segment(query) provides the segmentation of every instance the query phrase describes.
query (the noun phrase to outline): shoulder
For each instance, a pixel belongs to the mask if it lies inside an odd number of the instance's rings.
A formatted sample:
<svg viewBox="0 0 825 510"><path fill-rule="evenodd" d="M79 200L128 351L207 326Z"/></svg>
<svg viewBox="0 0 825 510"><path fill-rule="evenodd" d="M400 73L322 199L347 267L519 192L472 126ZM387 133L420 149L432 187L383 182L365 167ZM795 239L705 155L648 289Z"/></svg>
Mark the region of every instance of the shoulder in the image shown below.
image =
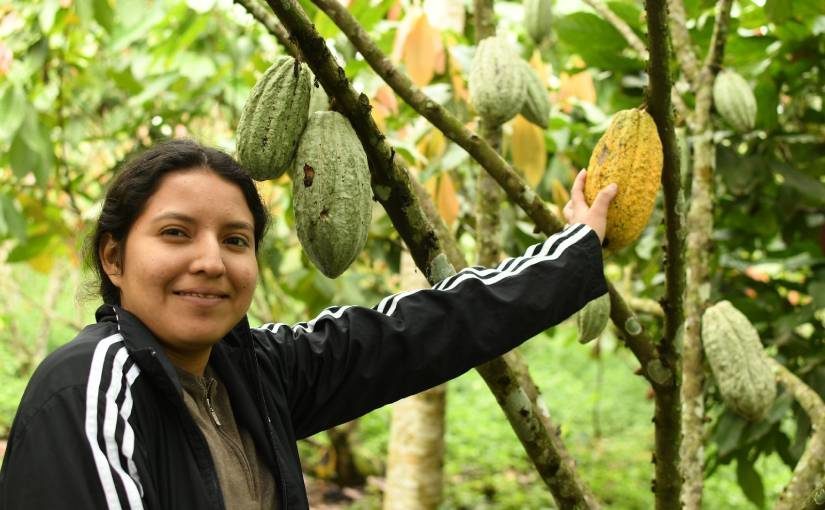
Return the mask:
<svg viewBox="0 0 825 510"><path fill-rule="evenodd" d="M118 333L116 324L108 323L98 323L87 326L72 340L51 353L42 361L33 374L25 391L18 410L18 420L24 420L57 401L69 398L73 400L81 400L89 383L90 377L94 377L93 365L101 365L112 356L112 348L123 344L122 336Z"/></svg>

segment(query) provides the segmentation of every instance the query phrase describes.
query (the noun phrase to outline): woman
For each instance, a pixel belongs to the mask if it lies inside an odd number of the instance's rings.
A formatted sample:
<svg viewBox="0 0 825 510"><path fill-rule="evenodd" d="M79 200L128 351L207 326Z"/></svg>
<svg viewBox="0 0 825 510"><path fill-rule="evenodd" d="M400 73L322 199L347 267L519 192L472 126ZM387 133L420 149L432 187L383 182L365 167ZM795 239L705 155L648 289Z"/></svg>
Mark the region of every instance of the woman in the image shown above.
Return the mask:
<svg viewBox="0 0 825 510"><path fill-rule="evenodd" d="M104 304L96 311L97 322L45 359L30 380L13 424L0 477L0 508L150 508L155 509L304 508L308 505L295 441L354 418L371 410L446 381L510 349L566 317L606 291L600 248L607 208L616 186L605 188L590 209L583 199L584 172L577 177L565 215L571 226L494 269L467 269L429 289L389 296L374 308L331 307L307 323L249 328L246 317L257 278L256 251L266 229L268 217L254 184L230 156L189 141L172 141L155 146L127 163L109 188L91 245Z"/></svg>

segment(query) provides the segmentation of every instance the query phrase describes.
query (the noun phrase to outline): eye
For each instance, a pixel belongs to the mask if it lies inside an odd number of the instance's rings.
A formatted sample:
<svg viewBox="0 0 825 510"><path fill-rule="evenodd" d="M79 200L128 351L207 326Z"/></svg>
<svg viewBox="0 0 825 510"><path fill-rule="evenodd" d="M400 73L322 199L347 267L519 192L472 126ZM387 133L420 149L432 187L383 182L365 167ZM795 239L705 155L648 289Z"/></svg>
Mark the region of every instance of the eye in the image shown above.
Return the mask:
<svg viewBox="0 0 825 510"><path fill-rule="evenodd" d="M250 245L249 241L245 237L239 236L232 236L228 238L224 241L234 246L243 247L249 247Z"/></svg>
<svg viewBox="0 0 825 510"><path fill-rule="evenodd" d="M177 237L186 237L186 232L180 228L174 227L170 227L162 230L161 233L162 236Z"/></svg>

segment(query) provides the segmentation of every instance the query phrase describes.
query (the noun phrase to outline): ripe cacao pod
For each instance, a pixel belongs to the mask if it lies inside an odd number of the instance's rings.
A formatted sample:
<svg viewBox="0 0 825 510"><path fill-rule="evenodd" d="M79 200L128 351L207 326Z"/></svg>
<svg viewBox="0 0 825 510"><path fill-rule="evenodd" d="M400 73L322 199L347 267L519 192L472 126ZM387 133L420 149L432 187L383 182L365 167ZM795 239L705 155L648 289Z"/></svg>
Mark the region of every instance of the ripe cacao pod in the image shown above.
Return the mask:
<svg viewBox="0 0 825 510"><path fill-rule="evenodd" d="M704 350L722 397L728 407L748 420L757 421L765 417L772 406L776 395L775 380L757 332L745 315L738 311L729 301L721 301L705 311L702 317L702 339Z"/></svg>
<svg viewBox="0 0 825 510"><path fill-rule="evenodd" d="M355 132L345 117L334 111L319 111L311 114L297 148L292 174L293 188L293 202L297 235L309 259L329 278L336 278L351 264L366 243L372 210L370 176L366 154Z"/></svg>
<svg viewBox="0 0 825 510"><path fill-rule="evenodd" d="M476 110L485 121L493 125L500 125L514 117L520 111L526 95L526 81L519 65L520 57L505 39L498 36L484 38L478 45L472 63L469 75L469 88L470 100Z"/></svg>
<svg viewBox="0 0 825 510"><path fill-rule="evenodd" d="M546 87L536 73L527 62L519 59L519 66L522 70L526 87L526 92L525 99L520 112L528 121L545 129L549 126L550 104Z"/></svg>
<svg viewBox="0 0 825 510"><path fill-rule="evenodd" d="M753 91L747 82L742 76L731 70L723 70L717 75L713 89L713 99L716 110L729 125L739 132L746 132L754 129L757 113L757 104Z"/></svg>
<svg viewBox="0 0 825 510"><path fill-rule="evenodd" d="M584 191L586 201L590 206L601 189L612 183L618 184L618 192L609 205L604 247L613 252L631 244L641 234L651 215L659 188L663 161L663 151L655 123L648 113L639 109L621 110L615 114L607 130L598 141L590 157Z"/></svg>
<svg viewBox="0 0 825 510"><path fill-rule="evenodd" d="M255 180L273 179L282 175L289 167L300 136L305 127L307 120L311 86L310 73L306 66L287 56L280 56L270 67L252 89L241 114L236 133L237 140L238 158L241 164Z"/></svg>
<svg viewBox="0 0 825 510"><path fill-rule="evenodd" d="M523 6L524 12L523 23L528 34L536 44L540 44L544 39L550 35L552 20L552 0L524 0Z"/></svg>
<svg viewBox="0 0 825 510"><path fill-rule="evenodd" d="M579 331L579 342L583 344L587 343L597 338L606 328L610 318L610 297L608 293L588 302L578 313L577 318L577 324Z"/></svg>

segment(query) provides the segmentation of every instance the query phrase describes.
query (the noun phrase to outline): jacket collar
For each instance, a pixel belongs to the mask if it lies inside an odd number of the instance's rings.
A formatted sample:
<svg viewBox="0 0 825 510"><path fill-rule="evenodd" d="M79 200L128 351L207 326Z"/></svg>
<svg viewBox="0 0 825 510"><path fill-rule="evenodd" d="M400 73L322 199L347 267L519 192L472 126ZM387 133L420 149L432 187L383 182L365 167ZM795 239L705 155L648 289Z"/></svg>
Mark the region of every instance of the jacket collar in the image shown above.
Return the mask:
<svg viewBox="0 0 825 510"><path fill-rule="evenodd" d="M172 381L177 391L181 391L180 382L174 367L154 333L139 320L136 316L117 305L104 304L98 308L95 314L97 322L111 322L116 324L118 331L124 339L127 349L141 369L154 373L157 369L156 363L159 363L166 377ZM245 348L252 349L252 338L247 317L245 315L228 334L213 347L210 356L210 363L230 352Z"/></svg>

